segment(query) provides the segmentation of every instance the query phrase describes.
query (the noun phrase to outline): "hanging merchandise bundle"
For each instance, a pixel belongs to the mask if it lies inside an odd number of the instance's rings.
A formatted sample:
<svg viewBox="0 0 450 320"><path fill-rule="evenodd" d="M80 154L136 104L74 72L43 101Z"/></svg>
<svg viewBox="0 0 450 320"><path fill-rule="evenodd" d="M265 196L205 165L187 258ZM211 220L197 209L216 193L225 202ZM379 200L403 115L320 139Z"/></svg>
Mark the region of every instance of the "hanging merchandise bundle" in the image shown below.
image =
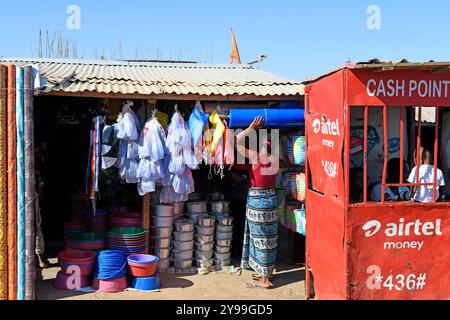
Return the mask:
<svg viewBox="0 0 450 320"><path fill-rule="evenodd" d="M129 102L125 104L116 124L114 124L114 143L109 141L107 145L119 144L117 160L113 162L115 167L119 169L119 175L126 183L137 184L138 193L142 196L155 191L158 184L162 185L160 197L160 202L165 204L187 201L189 194L195 191L194 181L191 170L197 170L203 159L207 165L217 165L222 169L218 172L223 176L223 168L226 158L226 123L222 122L216 111L211 115L204 113L201 105L198 100L187 125L180 113L176 110L166 131L163 127L157 117L158 111L154 111L152 116L146 123L144 127L140 130L138 118L132 109L133 103ZM103 152L103 157L114 158L110 153ZM106 140L110 139L111 130L108 130L108 136ZM210 128L215 132L209 133ZM112 149L108 146L108 150Z"/></svg>

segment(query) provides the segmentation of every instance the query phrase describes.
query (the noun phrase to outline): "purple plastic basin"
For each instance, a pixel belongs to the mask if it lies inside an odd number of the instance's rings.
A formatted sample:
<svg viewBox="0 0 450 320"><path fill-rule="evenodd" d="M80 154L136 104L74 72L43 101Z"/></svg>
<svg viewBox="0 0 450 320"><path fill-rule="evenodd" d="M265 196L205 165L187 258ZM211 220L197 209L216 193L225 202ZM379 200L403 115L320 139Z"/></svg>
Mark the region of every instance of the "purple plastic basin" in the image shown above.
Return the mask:
<svg viewBox="0 0 450 320"><path fill-rule="evenodd" d="M133 254L128 257L128 261L129 263L145 265L147 264L151 264L155 263L159 261L159 258L155 256L143 254Z"/></svg>

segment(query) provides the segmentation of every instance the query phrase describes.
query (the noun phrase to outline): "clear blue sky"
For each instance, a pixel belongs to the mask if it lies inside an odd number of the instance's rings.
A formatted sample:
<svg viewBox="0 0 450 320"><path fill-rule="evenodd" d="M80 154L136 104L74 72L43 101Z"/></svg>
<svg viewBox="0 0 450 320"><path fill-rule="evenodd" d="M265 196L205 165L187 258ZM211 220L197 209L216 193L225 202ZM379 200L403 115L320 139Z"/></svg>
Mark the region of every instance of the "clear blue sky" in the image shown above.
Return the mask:
<svg viewBox="0 0 450 320"><path fill-rule="evenodd" d="M434 60L450 60L450 1L429 0L425 1L387 0L316 0L312 1L294 0L259 1L245 0L159 0L130 0L126 1L100 0L57 0L23 1L18 0L1 3L2 15L0 22L0 57L31 57L30 41L36 48L38 30L61 31L76 42L79 56L91 58L103 52L108 55L121 43L124 58L134 59L139 48L139 58L156 59L158 47L163 59L180 59L224 63L228 63L231 46L230 26L235 29L243 63L255 60L262 51L268 55L268 60L258 66L263 69L296 80L302 80L306 77L318 75L342 64L348 60L361 61L376 57L393 60L406 58L411 61ZM67 7L73 3L81 8L81 30L66 29ZM381 9L381 30L370 30L365 26L369 15L365 12L370 4L377 4Z"/></svg>

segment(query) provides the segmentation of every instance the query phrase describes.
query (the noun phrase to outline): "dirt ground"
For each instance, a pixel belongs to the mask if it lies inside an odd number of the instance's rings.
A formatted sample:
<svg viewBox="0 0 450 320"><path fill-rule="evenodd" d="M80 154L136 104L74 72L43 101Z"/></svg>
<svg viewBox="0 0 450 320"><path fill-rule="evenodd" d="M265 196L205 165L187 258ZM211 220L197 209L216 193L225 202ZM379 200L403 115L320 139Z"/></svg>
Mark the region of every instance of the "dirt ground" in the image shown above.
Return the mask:
<svg viewBox="0 0 450 320"><path fill-rule="evenodd" d="M185 275L166 273L160 273L161 292L146 293L131 291L113 294L107 294L98 292L86 294L55 289L53 283L57 273L61 268L54 266L38 273L37 290L37 300L44 300L301 300L305 299L304 268L297 266L279 266L273 281L275 286L272 290L252 289L244 288L245 283L251 281L252 271L243 271L241 275L234 275L215 273L204 275ZM51 259L50 263L56 263L56 259Z"/></svg>

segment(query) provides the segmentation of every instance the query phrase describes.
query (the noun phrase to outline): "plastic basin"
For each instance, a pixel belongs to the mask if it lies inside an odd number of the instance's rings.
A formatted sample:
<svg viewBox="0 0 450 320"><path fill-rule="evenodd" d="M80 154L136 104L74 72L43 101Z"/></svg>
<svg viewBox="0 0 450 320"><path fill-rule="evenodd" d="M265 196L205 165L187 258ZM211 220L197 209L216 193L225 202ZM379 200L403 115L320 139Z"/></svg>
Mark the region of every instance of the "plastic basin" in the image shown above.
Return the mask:
<svg viewBox="0 0 450 320"><path fill-rule="evenodd" d="M156 275L155 276L147 277L136 277L132 279L132 283L131 287L134 289L142 291L150 291L159 290L160 288L159 277L160 276Z"/></svg>
<svg viewBox="0 0 450 320"><path fill-rule="evenodd" d="M157 265L160 258L153 256L149 255L137 254L133 254L128 257L128 263L130 272L132 276L137 277L150 277L155 275L157 270Z"/></svg>
<svg viewBox="0 0 450 320"><path fill-rule="evenodd" d="M116 235L122 237L131 237L140 236L145 234L149 231L142 228L126 227L122 227L124 228L115 228L110 230L109 234Z"/></svg>
<svg viewBox="0 0 450 320"><path fill-rule="evenodd" d="M101 292L106 293L116 293L124 291L127 287L127 281L126 277L122 277L122 278L111 280L95 280L93 286L94 289L96 289Z"/></svg>
<svg viewBox="0 0 450 320"><path fill-rule="evenodd" d="M93 251L68 250L67 250L60 252L58 255L58 261L62 261L65 263L85 263L93 261L95 261L96 257L97 257L97 253Z"/></svg>
<svg viewBox="0 0 450 320"><path fill-rule="evenodd" d="M82 276L80 279L80 288L72 288L76 285L71 277L73 276L71 275L63 273L65 272L59 271L57 275L54 283L54 287L58 289L72 291L83 288L89 287L89 280L88 276Z"/></svg>
<svg viewBox="0 0 450 320"><path fill-rule="evenodd" d="M80 270L80 275L83 276L89 276L92 272L95 265L95 261L84 263L72 263L74 262L68 263L60 261L59 263L61 268L61 271L66 274L69 274L68 269L71 267L75 266L79 268Z"/></svg>

